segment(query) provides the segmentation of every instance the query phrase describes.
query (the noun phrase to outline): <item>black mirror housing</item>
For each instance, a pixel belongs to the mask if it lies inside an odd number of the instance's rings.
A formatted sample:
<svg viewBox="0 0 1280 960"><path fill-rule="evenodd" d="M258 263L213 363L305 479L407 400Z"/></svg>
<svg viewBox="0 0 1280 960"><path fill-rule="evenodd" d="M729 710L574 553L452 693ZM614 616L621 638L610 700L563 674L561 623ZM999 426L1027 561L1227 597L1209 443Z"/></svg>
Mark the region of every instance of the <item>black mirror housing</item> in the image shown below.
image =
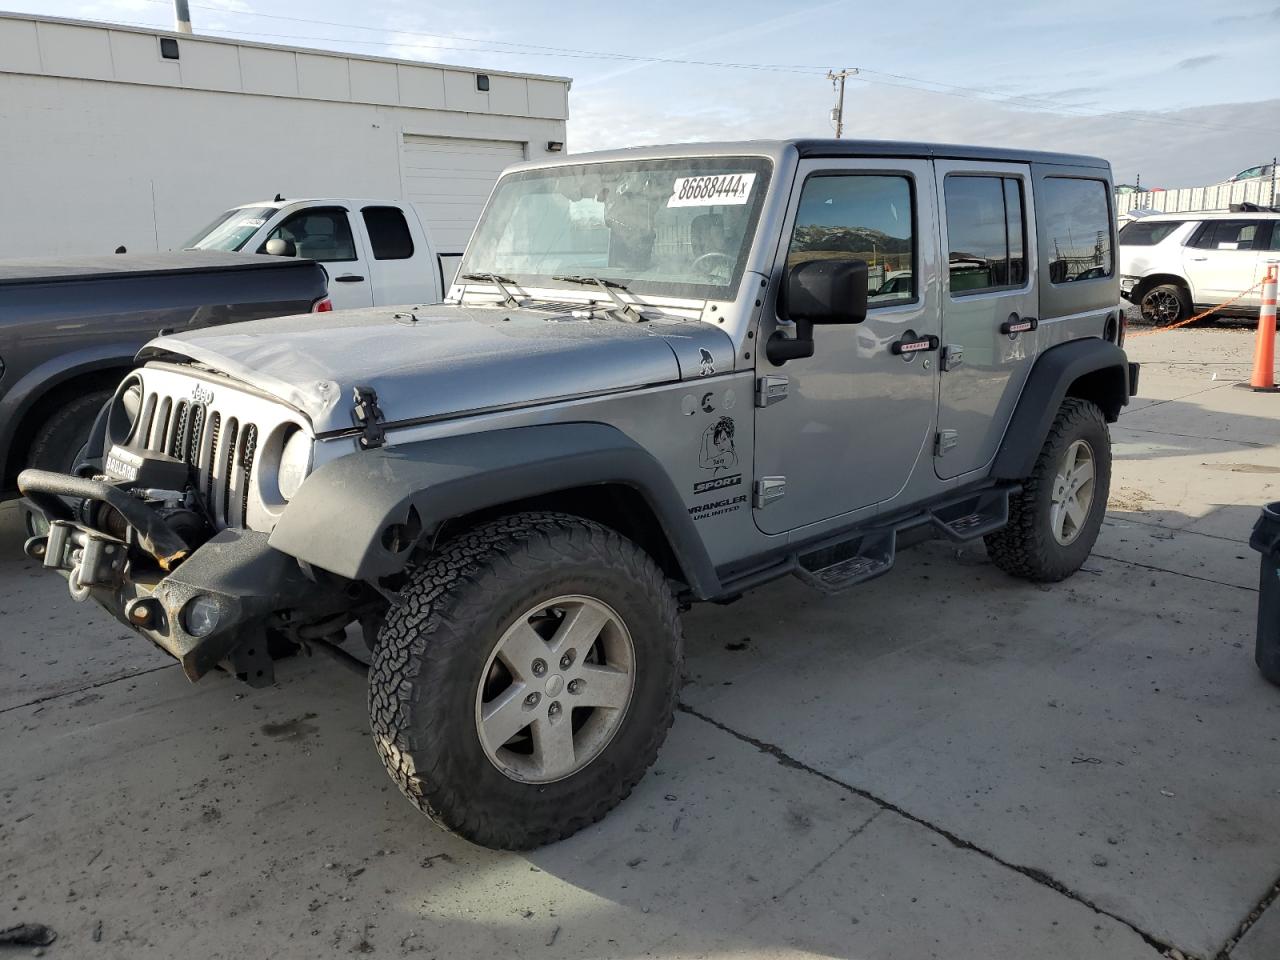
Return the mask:
<svg viewBox="0 0 1280 960"><path fill-rule="evenodd" d="M861 259L841 258L806 261L798 264L788 272L785 290L785 316L794 323L823 324L838 324L859 323L865 320L868 307L868 264Z"/></svg>

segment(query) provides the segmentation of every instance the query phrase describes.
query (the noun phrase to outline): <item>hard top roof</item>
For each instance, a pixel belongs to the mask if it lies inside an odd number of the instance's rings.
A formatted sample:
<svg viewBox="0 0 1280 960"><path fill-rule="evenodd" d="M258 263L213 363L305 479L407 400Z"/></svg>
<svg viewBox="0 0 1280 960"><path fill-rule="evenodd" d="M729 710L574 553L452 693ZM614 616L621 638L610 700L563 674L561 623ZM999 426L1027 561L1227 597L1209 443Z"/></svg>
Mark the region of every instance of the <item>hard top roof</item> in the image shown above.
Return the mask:
<svg viewBox="0 0 1280 960"><path fill-rule="evenodd" d="M1020 149L906 141L849 139L797 139L706 142L644 146L618 150L564 155L553 160L543 159L520 165L526 168L587 162L656 159L666 157L755 155L779 159L794 149L801 158L895 157L1041 163L1108 169L1109 161L1091 156Z"/></svg>

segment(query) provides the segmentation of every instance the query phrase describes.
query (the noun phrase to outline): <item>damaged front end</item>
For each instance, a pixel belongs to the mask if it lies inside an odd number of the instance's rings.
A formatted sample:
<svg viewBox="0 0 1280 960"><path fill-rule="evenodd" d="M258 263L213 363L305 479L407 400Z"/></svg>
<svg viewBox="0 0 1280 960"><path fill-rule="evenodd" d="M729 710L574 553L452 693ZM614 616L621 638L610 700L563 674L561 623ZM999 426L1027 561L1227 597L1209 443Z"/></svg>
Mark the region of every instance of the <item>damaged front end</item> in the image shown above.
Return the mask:
<svg viewBox="0 0 1280 960"><path fill-rule="evenodd" d="M178 660L192 682L219 666L251 685L264 686L274 682L273 655L314 642L336 641L351 621L368 618L369 608L382 600L363 586L306 566L268 545L269 533L218 522L215 505L207 502L206 491L214 487L201 476L200 455L192 462L141 445L111 444L103 460L102 473L89 478L31 469L21 472L17 482L30 507L48 523L25 543L26 555L66 577L70 594L77 602L91 599ZM198 449L201 441L193 434L195 417L187 417L186 435L167 445L169 449Z"/></svg>

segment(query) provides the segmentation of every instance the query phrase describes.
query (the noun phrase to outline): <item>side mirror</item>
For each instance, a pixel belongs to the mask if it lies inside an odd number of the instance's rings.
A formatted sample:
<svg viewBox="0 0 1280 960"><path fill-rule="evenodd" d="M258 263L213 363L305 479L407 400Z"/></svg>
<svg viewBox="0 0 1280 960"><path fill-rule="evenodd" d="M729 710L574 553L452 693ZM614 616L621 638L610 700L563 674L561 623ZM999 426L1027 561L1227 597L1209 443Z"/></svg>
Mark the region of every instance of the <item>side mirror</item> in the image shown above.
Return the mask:
<svg viewBox="0 0 1280 960"><path fill-rule="evenodd" d="M784 337L779 331L773 334L766 345L766 355L775 364L813 355L812 325L817 324L843 324L860 323L866 319L868 304L868 265L864 260L840 258L808 261L797 264L786 275L780 314L797 325L795 338Z"/></svg>
<svg viewBox="0 0 1280 960"><path fill-rule="evenodd" d="M291 241L278 237L268 240L265 245L264 251L267 255L276 256L291 257L296 256L296 250L295 246Z"/></svg>

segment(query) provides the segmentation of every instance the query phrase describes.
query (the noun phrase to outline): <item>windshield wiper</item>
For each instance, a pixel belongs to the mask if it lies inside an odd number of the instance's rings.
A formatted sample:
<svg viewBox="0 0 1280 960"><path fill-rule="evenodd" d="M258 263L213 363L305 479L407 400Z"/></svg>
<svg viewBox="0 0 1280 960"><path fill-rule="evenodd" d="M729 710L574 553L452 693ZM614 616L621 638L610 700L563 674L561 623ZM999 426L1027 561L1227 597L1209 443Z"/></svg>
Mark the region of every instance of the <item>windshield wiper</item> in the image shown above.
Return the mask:
<svg viewBox="0 0 1280 960"><path fill-rule="evenodd" d="M509 278L492 273L469 273L460 275L460 279L490 283L497 287L504 299L504 306L519 307L523 304L511 291L506 285L516 283Z"/></svg>
<svg viewBox="0 0 1280 960"><path fill-rule="evenodd" d="M599 277L577 276L554 276L550 279L558 281L597 286L607 295L614 305L613 309L609 311L616 317L633 322L642 322L646 320L639 308L635 304L625 301L613 291L618 290L627 291L627 286L618 282Z"/></svg>

